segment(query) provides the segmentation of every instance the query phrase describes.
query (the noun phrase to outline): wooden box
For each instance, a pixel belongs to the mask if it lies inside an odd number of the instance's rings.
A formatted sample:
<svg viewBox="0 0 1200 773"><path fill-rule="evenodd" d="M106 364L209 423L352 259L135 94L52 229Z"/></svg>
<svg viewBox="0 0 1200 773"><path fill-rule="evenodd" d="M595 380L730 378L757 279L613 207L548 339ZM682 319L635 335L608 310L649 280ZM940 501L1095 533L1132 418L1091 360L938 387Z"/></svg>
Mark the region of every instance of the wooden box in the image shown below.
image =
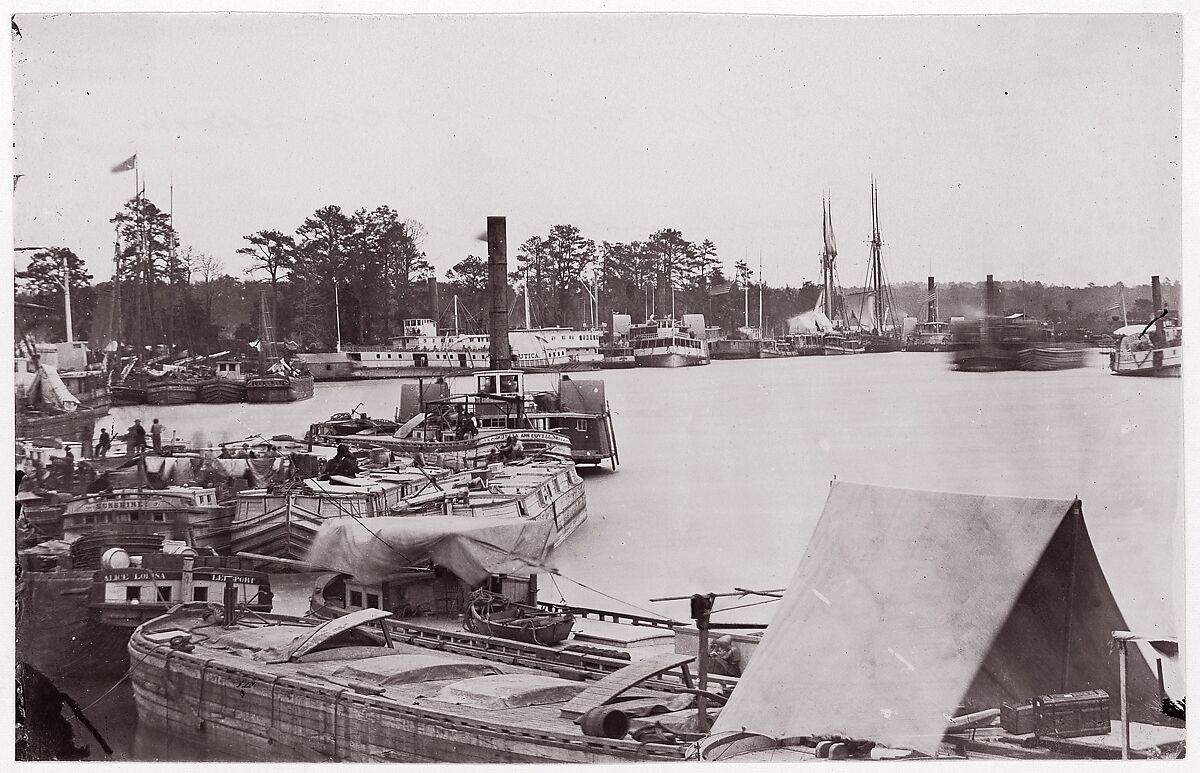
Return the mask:
<svg viewBox="0 0 1200 773"><path fill-rule="evenodd" d="M1033 733L1035 729L1033 706L1031 701L1027 701L1021 704L1013 705L1006 703L1001 705L1000 723L1002 728L1008 733L1014 735L1023 735Z"/></svg>
<svg viewBox="0 0 1200 773"><path fill-rule="evenodd" d="M1060 738L1101 735L1107 735L1111 729L1110 718L1109 695L1101 689L1069 693L1045 695L1034 698L1032 702L1035 728L1034 732L1039 736Z"/></svg>

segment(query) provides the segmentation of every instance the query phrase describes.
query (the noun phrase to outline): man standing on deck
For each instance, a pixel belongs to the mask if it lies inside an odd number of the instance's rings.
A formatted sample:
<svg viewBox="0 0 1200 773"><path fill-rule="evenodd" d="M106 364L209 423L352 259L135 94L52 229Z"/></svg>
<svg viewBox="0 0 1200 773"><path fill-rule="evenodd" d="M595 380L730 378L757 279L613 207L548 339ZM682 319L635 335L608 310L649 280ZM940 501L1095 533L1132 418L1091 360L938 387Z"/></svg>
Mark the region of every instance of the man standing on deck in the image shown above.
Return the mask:
<svg viewBox="0 0 1200 773"><path fill-rule="evenodd" d="M156 454L161 454L161 440L164 427L160 422L158 418L154 418L150 429L152 440L153 449Z"/></svg>
<svg viewBox="0 0 1200 773"><path fill-rule="evenodd" d="M127 455L135 455L145 453L146 431L142 425L140 419L135 419L134 424L130 427L126 437L127 441Z"/></svg>
<svg viewBox="0 0 1200 773"><path fill-rule="evenodd" d="M105 458L111 446L111 437L106 429L102 429L96 447L96 458Z"/></svg>

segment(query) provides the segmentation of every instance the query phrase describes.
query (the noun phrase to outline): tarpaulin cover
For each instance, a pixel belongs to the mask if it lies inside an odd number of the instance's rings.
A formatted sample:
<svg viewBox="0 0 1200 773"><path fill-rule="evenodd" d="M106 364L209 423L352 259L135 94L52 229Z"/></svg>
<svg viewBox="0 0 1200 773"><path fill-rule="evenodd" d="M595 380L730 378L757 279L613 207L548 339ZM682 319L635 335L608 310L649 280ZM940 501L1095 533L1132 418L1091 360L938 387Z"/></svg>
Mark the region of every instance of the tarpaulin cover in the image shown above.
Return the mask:
<svg viewBox="0 0 1200 773"><path fill-rule="evenodd" d="M480 584L493 574L521 574L549 570L548 559L555 537L555 528L551 522L454 516L386 516L369 518L337 517L325 520L315 536L308 554L308 561L312 564L352 575L361 582L374 584L396 575L403 568L417 565L427 560L450 571L468 584Z"/></svg>
<svg viewBox="0 0 1200 773"><path fill-rule="evenodd" d="M1118 713L1119 673L1111 632L1127 628L1095 556L1078 501L996 497L902 490L835 481L811 541L775 617L712 732L743 730L777 739L831 734L934 754L950 717L965 709L994 708L1049 693L1099 689L1109 692L1113 714ZM1131 715L1134 720L1164 719L1156 710L1157 685L1145 659L1134 657L1129 664Z"/></svg>

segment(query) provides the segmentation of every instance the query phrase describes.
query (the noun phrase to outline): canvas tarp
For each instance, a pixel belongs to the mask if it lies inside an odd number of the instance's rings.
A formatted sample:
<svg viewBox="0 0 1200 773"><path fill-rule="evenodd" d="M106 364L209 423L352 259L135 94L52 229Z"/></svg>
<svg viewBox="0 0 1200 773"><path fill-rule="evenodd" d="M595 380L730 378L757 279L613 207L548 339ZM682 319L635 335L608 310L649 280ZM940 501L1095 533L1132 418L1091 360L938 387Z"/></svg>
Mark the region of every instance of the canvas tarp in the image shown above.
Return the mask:
<svg viewBox="0 0 1200 773"><path fill-rule="evenodd" d="M781 605L734 693L714 725L713 733L743 731L775 738L835 735L934 753L950 717L965 709L995 708L1043 694L1102 688L1111 695L1112 714L1118 714L1119 672L1110 634L1126 627L1089 540L1079 501L994 497L904 490L834 482L820 520ZM1156 682L1144 658L1130 658L1129 685L1133 720L1159 720Z"/></svg>
<svg viewBox="0 0 1200 773"><path fill-rule="evenodd" d="M548 559L556 535L552 522L517 519L494 519L465 516L387 516L370 518L336 517L325 520L315 536L307 560L314 565L354 575L359 581L370 584L381 582L397 574L405 567L416 566L427 560L450 571L465 582L478 585L493 574L522 574L549 570Z"/></svg>

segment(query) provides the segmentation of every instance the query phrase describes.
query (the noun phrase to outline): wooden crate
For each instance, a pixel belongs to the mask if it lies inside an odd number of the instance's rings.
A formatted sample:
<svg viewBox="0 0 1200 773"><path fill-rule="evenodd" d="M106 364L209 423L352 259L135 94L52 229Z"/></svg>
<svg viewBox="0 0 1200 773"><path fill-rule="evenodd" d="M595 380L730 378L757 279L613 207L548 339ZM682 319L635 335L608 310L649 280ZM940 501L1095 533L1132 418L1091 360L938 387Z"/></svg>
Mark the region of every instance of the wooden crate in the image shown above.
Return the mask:
<svg viewBox="0 0 1200 773"><path fill-rule="evenodd" d="M1023 735L1033 733L1035 729L1033 706L1031 700L1020 704L1014 705L1006 703L1002 704L1000 718L1001 727L1007 732L1013 735Z"/></svg>
<svg viewBox="0 0 1200 773"><path fill-rule="evenodd" d="M1034 732L1039 736L1065 738L1108 734L1111 728L1110 721L1109 696L1104 690L1090 690L1077 692L1037 696L1032 702L1035 728Z"/></svg>

